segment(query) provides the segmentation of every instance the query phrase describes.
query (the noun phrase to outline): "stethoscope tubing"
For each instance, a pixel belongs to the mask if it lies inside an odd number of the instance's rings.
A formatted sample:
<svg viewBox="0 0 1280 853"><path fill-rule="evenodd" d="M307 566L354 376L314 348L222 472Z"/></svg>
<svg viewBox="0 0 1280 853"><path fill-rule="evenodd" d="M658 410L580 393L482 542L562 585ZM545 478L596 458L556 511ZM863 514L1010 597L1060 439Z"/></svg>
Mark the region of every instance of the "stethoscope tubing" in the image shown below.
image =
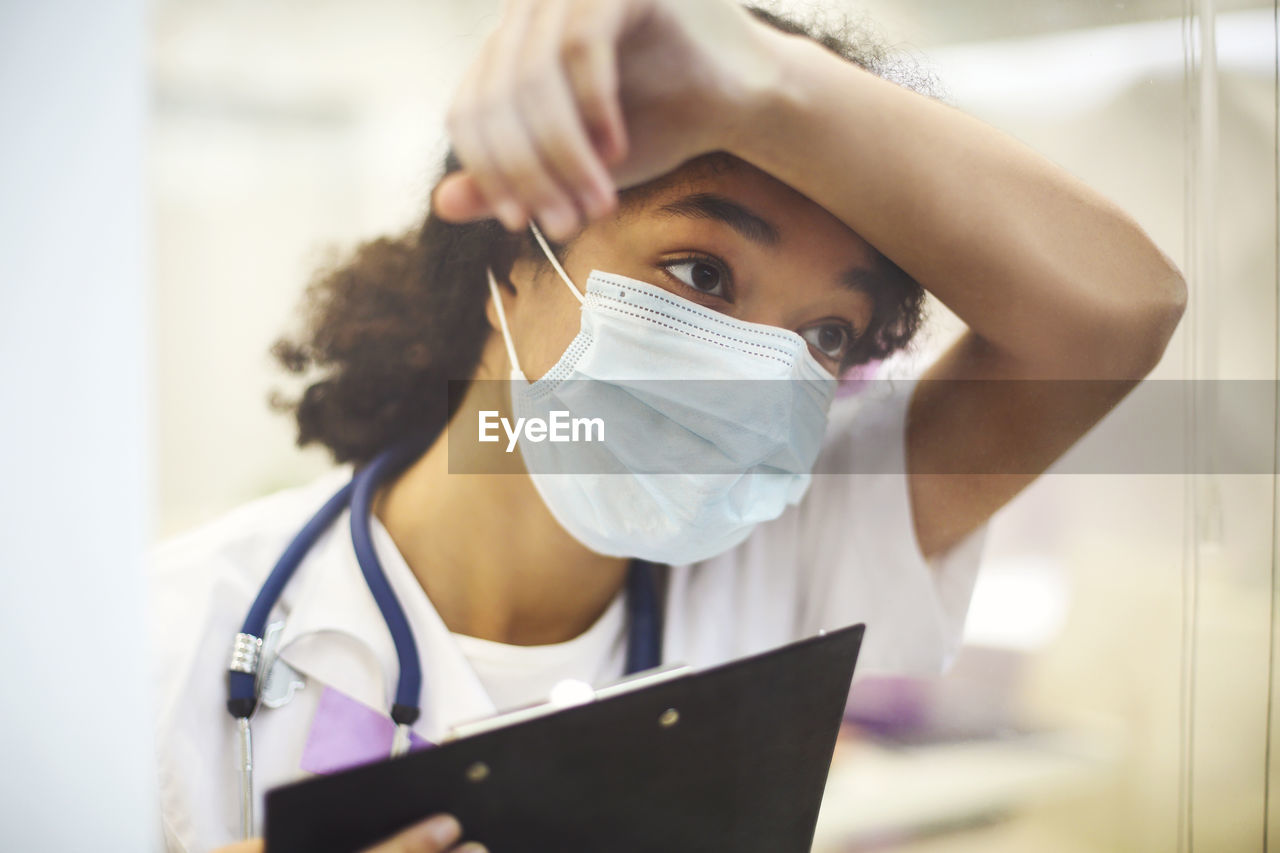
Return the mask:
<svg viewBox="0 0 1280 853"><path fill-rule="evenodd" d="M411 627L377 557L371 534L372 505L380 482L412 460L424 447L419 441L398 445L380 454L331 497L299 531L280 556L254 600L237 635L228 672L228 710L237 721L241 786L241 825L243 838L251 838L253 827L252 744L250 718L258 703L257 676L267 620L285 587L316 542L349 506L350 532L358 564L391 634L399 664L399 677L391 716L397 727L392 756L408 751L408 730L420 715L422 691L421 663ZM627 577L627 600L630 623L626 659L627 676L662 664L662 624L653 564L633 559Z"/></svg>
<svg viewBox="0 0 1280 853"><path fill-rule="evenodd" d="M351 495L350 530L358 563L392 637L399 663L399 672L395 701L391 710L392 719L400 726L411 726L420 716L422 685L420 661L415 640L405 614L378 560L371 533L372 504L379 484L388 473L401 467L413 454L401 448L395 448L377 458L354 477L354 488Z"/></svg>

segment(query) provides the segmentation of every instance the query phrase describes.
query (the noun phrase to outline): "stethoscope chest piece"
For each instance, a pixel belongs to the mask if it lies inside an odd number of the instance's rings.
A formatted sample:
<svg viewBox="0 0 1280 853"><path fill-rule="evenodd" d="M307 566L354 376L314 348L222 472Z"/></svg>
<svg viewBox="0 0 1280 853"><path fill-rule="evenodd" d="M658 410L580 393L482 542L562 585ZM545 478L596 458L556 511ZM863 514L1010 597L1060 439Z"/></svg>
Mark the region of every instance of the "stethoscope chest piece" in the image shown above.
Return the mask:
<svg viewBox="0 0 1280 853"><path fill-rule="evenodd" d="M277 621L269 625L263 643L260 663L257 675L257 689L261 706L271 709L278 709L288 704L298 692L306 686L306 678L278 655L278 647L283 633L284 621Z"/></svg>

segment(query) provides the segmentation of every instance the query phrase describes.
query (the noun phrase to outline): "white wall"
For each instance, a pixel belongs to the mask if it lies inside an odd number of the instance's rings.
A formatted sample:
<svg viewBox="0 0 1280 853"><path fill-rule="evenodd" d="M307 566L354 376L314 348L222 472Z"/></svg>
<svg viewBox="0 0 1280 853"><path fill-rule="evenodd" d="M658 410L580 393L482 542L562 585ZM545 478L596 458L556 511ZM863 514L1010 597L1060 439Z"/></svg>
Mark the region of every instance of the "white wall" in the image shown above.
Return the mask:
<svg viewBox="0 0 1280 853"><path fill-rule="evenodd" d="M147 539L149 449L146 442L145 342L147 338L142 182L144 103L144 4L140 1L8 0L0 4L0 326L0 596L4 687L0 718L0 849L16 851L147 850L155 836L140 564Z"/></svg>

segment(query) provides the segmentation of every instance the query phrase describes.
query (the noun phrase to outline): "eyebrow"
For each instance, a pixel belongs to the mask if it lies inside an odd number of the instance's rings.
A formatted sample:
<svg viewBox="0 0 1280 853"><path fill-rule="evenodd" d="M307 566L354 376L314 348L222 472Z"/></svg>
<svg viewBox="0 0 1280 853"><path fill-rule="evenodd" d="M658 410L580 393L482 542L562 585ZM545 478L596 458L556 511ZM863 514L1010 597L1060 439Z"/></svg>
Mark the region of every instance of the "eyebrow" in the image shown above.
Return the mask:
<svg viewBox="0 0 1280 853"><path fill-rule="evenodd" d="M656 211L661 215L714 220L726 224L747 239L764 246L773 246L780 242L780 235L777 228L768 221L741 204L723 196L712 193L694 193L664 204Z"/></svg>
<svg viewBox="0 0 1280 853"><path fill-rule="evenodd" d="M656 209L659 215L716 220L725 223L746 238L761 245L776 246L781 240L780 233L774 225L745 206L726 197L715 193L693 193L667 203ZM896 275L904 275L878 253L872 252L876 257L868 264L855 266L843 272L837 281L843 289L869 296L874 301L878 301L880 292L890 285ZM856 330L860 336L865 328Z"/></svg>
<svg viewBox="0 0 1280 853"><path fill-rule="evenodd" d="M874 297L876 293L890 284L891 275L883 263L876 261L868 265L853 267L842 273L838 280L840 285L845 289L864 294Z"/></svg>

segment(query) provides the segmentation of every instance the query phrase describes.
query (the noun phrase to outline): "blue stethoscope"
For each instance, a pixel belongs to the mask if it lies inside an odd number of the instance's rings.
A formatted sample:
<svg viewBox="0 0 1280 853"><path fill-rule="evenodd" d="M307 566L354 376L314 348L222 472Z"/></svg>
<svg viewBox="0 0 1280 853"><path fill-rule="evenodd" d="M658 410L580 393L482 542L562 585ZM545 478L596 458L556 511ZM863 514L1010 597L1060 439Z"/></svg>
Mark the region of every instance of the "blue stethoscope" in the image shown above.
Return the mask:
<svg viewBox="0 0 1280 853"><path fill-rule="evenodd" d="M228 671L228 710L238 723L241 778L241 824L243 837L250 838L253 828L252 749L249 720L258 703L257 680L267 619L289 579L317 540L349 505L352 544L361 570L392 637L399 663L398 684L390 715L397 727L390 754L393 758L408 752L410 728L420 715L422 687L421 669L413 633L376 555L370 531L371 506L378 487L390 474L401 470L425 449L420 440L388 449L362 468L306 523L284 551L253 602L234 643ZM636 559L630 565L627 586L629 637L626 658L627 676L661 664L662 634L653 565Z"/></svg>

